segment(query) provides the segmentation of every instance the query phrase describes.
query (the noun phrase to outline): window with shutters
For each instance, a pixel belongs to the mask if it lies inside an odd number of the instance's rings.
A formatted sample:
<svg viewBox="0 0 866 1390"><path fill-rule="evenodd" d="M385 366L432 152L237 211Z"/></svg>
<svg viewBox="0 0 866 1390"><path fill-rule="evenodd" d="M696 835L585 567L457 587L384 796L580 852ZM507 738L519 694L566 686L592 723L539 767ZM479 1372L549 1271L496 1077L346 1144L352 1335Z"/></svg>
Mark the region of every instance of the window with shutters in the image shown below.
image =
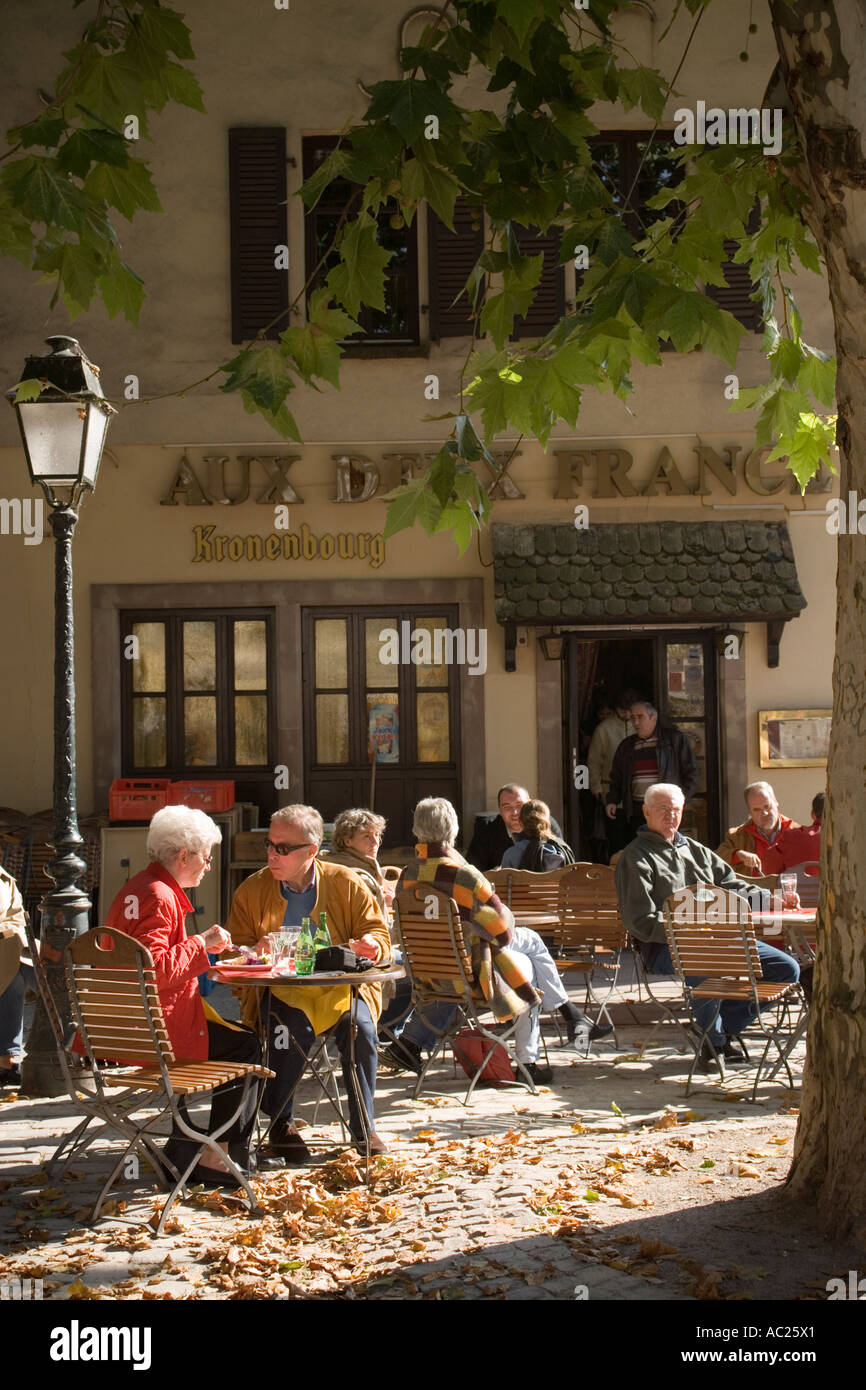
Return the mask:
<svg viewBox="0 0 866 1390"><path fill-rule="evenodd" d="M373 343L415 345L419 340L417 245L416 223L406 227L396 203L387 203L379 214L378 243L393 254L385 269L385 310L381 311L364 306L357 317L362 331L348 339L348 343ZM332 266L338 262L338 254L331 249L343 216L353 216L358 206L359 186L343 178L336 178L327 186L316 206L305 214L306 277L316 270L311 290L323 282ZM307 181L337 144L337 136L307 137L303 143L303 178Z"/></svg>
<svg viewBox="0 0 866 1390"><path fill-rule="evenodd" d="M287 247L286 130L282 127L242 127L229 130L230 245L232 342L242 342L260 335L275 339L288 325L288 273L284 255L279 254L280 248Z"/></svg>
<svg viewBox="0 0 866 1390"><path fill-rule="evenodd" d="M677 215L678 203L670 203L663 210L647 207L649 199L680 181L683 171L679 161L681 150L669 132L657 132L650 138L647 132L605 132L590 140L596 172L610 193L625 225L636 239L642 239L654 222L662 218ZM724 243L728 259L722 267L727 282L725 286L706 286L706 294L751 331L762 331L761 306L750 297L755 288L747 266L735 264L732 258L739 245L734 239Z"/></svg>
<svg viewBox="0 0 866 1390"><path fill-rule="evenodd" d="M429 330L431 340L438 341L443 338L473 336L472 308L465 290L466 282L484 248L483 211L468 206L463 198L458 198L454 213L454 230L449 229L429 205L427 211L429 285Z"/></svg>

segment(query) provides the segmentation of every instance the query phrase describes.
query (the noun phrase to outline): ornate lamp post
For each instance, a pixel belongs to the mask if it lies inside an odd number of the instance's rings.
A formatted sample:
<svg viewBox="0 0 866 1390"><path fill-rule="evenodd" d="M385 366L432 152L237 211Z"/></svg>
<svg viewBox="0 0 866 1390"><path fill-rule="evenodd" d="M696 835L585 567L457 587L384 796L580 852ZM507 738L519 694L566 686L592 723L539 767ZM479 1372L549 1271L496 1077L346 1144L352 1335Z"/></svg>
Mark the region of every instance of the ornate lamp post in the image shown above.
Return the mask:
<svg viewBox="0 0 866 1390"><path fill-rule="evenodd" d="M78 852L83 844L77 823L73 603L71 545L82 495L94 488L111 415L116 413L104 398L98 378L99 369L86 359L76 339L64 336L49 337L50 355L28 357L19 386L6 394L16 412L32 483L39 483L50 507L50 520L55 542L55 596L53 856L45 869L55 885L41 900L41 953L61 1021L72 1031L62 958L67 943L89 928L90 901L80 883L86 867ZM40 999L29 1035L23 1071L23 1090L32 1095L53 1096L65 1091L50 1024Z"/></svg>

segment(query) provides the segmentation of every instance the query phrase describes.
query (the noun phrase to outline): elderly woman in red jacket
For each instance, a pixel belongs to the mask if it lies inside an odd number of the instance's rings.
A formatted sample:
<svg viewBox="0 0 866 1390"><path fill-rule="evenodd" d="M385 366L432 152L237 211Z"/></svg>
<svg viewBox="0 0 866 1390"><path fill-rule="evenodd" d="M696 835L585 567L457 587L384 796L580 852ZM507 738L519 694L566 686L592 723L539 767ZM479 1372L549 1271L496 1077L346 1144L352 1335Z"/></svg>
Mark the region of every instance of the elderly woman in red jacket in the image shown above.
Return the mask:
<svg viewBox="0 0 866 1390"><path fill-rule="evenodd" d="M230 935L217 924L196 935L186 935L185 916L194 909L184 890L198 886L210 866L212 847L222 839L219 826L203 812L184 806L171 806L156 812L150 824L146 844L150 866L130 879L113 901L105 919L106 925L135 938L149 951L153 959L159 995L172 1048L177 1059L260 1063L261 1047L252 1029L222 1021L210 1008L206 1017L197 978L210 967L208 952L219 953L231 945ZM255 1114L255 1088L250 1088L247 1103L239 1117L219 1142L239 1166L247 1166L250 1134ZM236 1179L205 1149L188 1181L207 1185L238 1186ZM242 1082L233 1082L213 1092L209 1133L225 1123L237 1107ZM193 1156L192 1141L173 1132L164 1152L180 1170Z"/></svg>

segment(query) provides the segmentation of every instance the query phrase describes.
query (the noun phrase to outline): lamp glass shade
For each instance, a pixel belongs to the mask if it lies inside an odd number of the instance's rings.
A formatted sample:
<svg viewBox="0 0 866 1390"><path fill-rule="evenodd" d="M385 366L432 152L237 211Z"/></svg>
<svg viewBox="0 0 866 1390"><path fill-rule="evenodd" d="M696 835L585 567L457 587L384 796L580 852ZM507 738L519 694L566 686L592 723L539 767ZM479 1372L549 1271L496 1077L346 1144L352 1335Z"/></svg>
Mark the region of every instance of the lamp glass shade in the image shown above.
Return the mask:
<svg viewBox="0 0 866 1390"><path fill-rule="evenodd" d="M565 640L564 636L557 634L549 634L539 637L539 642L544 658L549 661L561 661Z"/></svg>
<svg viewBox="0 0 866 1390"><path fill-rule="evenodd" d="M47 483L72 484L79 481L92 488L95 483L106 435L109 416L95 404L72 401L37 401L18 404L19 420L32 479Z"/></svg>

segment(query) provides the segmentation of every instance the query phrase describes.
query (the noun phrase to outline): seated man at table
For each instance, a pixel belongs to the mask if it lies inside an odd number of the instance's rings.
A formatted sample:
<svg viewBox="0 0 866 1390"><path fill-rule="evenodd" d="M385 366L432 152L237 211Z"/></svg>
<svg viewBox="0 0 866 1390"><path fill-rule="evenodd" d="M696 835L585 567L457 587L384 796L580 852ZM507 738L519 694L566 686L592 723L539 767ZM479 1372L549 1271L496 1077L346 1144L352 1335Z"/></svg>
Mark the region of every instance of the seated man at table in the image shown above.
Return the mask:
<svg viewBox="0 0 866 1390"><path fill-rule="evenodd" d="M805 827L790 818L781 815L773 787L767 781L759 781L746 787L744 795L749 817L742 825L730 829L717 852L720 857L733 866L753 875L775 874L809 861L820 859L820 823Z"/></svg>
<svg viewBox="0 0 866 1390"><path fill-rule="evenodd" d="M345 945L377 962L390 959L390 933L375 899L352 870L317 859L323 836L323 819L313 807L292 804L276 812L270 820L267 867L247 879L237 890L226 927L236 945L259 945L266 934L299 925L305 916L314 924L324 911L333 945ZM316 1037L334 1027L348 1093L350 1130L359 1148L364 1148L364 1125L349 1072L351 990L344 986L304 986L288 983L271 990L269 1064L276 1074L265 1087L263 1107L271 1119L269 1153L288 1162L307 1162L312 1155L292 1122L294 1092ZM373 1111L377 1064L377 1022L381 1009L381 984L362 984L356 1007L355 1074L365 1110L372 1154L384 1152L385 1145L374 1132ZM244 1021L254 1021L259 1002L259 991L247 989L242 992Z"/></svg>
<svg viewBox="0 0 866 1390"><path fill-rule="evenodd" d="M521 808L530 801L529 791L517 784L509 783L500 788L497 798L499 814L493 818L488 815L476 816L473 836L465 854L466 861L483 873L501 866L505 853L525 831L520 818ZM560 840L563 834L556 820L551 818L552 835Z"/></svg>
<svg viewBox="0 0 866 1390"><path fill-rule="evenodd" d="M674 784L655 784L648 789L644 798L645 824L622 853L616 865L615 876L621 916L626 929L635 940L647 971L659 974L675 974L666 938L662 906L677 889L700 882L715 884L747 899L754 908L769 906L770 895L766 890L749 886L738 879L729 865L706 847L678 833L684 805L683 791ZM730 1041L739 1036L755 1016L752 1005L747 1001L723 1001L709 1035L715 1050L731 1062L744 1061L744 1053ZM765 981L796 983L799 977L799 965L791 956L759 940L756 944ZM695 1019L702 1032L716 1012L716 1000L703 1000L695 1006ZM700 1059L705 1068L713 1058L706 1042ZM796 906L799 901L794 893L784 906Z"/></svg>

